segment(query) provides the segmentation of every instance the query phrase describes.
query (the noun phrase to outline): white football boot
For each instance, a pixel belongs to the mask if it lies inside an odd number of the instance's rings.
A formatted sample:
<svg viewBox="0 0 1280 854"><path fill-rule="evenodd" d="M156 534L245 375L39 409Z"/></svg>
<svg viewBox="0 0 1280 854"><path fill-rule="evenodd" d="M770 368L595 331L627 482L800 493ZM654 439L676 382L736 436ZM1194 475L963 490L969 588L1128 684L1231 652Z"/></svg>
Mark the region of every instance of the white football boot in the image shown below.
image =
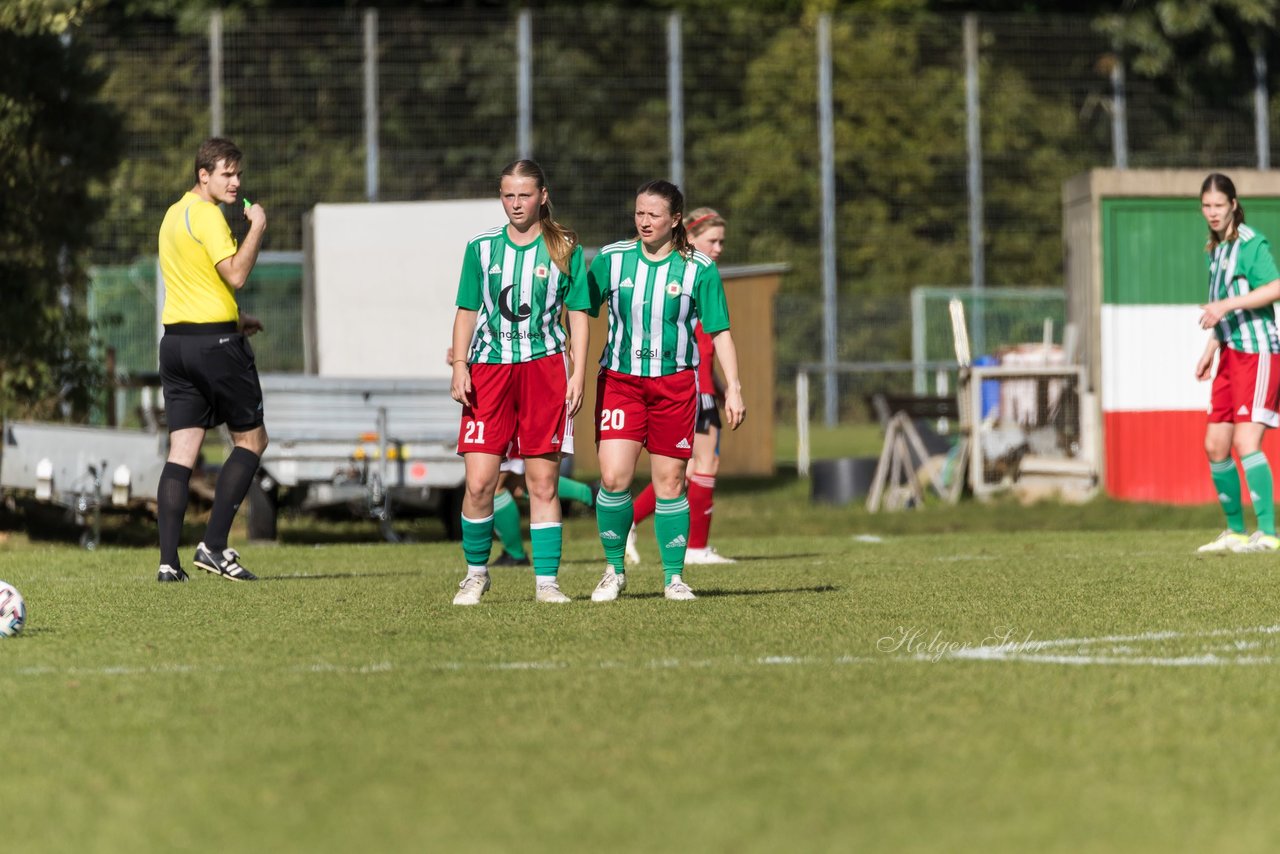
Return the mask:
<svg viewBox="0 0 1280 854"><path fill-rule="evenodd" d="M600 581L592 592L591 598L593 602L600 602L615 601L626 586L626 579L625 574L617 573L611 565L607 565Z"/></svg>
<svg viewBox="0 0 1280 854"><path fill-rule="evenodd" d="M686 564L699 565L724 564L732 564L738 561L719 554L714 547L709 545L704 548L687 548L684 563Z"/></svg>
<svg viewBox="0 0 1280 854"><path fill-rule="evenodd" d="M541 603L567 603L572 600L560 590L557 580L553 578L548 581L539 581L536 585L535 601Z"/></svg>
<svg viewBox="0 0 1280 854"><path fill-rule="evenodd" d="M666 585L664 589L664 597L669 600L678 601L686 601L693 600L697 598L689 586L685 583L680 575L675 575L672 579L671 583Z"/></svg>
<svg viewBox="0 0 1280 854"><path fill-rule="evenodd" d="M1248 545L1249 537L1242 533L1237 533L1228 529L1223 531L1212 541L1198 548L1198 553L1209 553L1225 555L1237 551L1242 547Z"/></svg>
<svg viewBox="0 0 1280 854"><path fill-rule="evenodd" d="M459 591L453 599L453 605L478 605L482 596L490 587L490 578L488 574L474 574L468 573L459 584Z"/></svg>

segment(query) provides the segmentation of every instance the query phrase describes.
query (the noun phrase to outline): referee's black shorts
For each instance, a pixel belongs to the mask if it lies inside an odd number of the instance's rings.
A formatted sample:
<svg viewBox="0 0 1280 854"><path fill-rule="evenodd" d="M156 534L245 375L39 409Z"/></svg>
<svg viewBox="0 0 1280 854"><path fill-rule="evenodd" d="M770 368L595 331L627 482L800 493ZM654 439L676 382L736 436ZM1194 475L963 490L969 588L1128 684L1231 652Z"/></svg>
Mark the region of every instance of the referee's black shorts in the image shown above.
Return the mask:
<svg viewBox="0 0 1280 854"><path fill-rule="evenodd" d="M208 429L225 423L232 432L246 432L263 425L263 405L261 388L252 347L233 322L198 324L188 323L167 325L159 347L160 372L169 431L197 427Z"/></svg>
<svg viewBox="0 0 1280 854"><path fill-rule="evenodd" d="M699 393L698 398L698 410L695 427L697 433L706 435L710 433L710 428L714 427L718 430L723 429L715 396L708 393Z"/></svg>

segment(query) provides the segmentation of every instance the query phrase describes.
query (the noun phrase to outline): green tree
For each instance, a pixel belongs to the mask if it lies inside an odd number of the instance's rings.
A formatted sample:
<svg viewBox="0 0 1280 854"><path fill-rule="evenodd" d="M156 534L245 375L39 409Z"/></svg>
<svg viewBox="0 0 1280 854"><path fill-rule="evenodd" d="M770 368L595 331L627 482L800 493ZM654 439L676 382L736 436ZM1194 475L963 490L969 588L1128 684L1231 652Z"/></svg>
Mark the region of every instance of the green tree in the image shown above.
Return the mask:
<svg viewBox="0 0 1280 854"><path fill-rule="evenodd" d="M48 415L66 405L74 416L86 414L100 368L91 358L89 330L84 311L85 267L91 226L101 213L100 190L120 156L116 113L97 97L102 81L88 69L88 57L75 37L88 4L17 0L0 9L0 229L0 281L6 305L0 315L0 413Z"/></svg>

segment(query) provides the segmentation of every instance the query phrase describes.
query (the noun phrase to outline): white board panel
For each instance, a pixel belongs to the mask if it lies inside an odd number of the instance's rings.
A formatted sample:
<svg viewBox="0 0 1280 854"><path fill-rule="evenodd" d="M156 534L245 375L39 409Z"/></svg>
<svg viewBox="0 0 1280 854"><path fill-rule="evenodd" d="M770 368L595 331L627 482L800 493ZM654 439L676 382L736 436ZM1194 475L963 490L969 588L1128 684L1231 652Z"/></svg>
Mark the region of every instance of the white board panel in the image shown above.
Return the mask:
<svg viewBox="0 0 1280 854"><path fill-rule="evenodd" d="M451 376L444 357L451 340L457 288L465 243L480 232L506 223L501 204L496 198L480 200L317 205L311 212L309 293L304 297L311 308L308 333L314 355L314 371L322 376L345 377L429 378Z"/></svg>
<svg viewBox="0 0 1280 854"><path fill-rule="evenodd" d="M1165 411L1206 410L1212 383L1197 381L1194 376L1195 365L1211 333L1199 328L1200 308L1195 305L1107 305L1101 308L1102 406L1104 411Z"/></svg>

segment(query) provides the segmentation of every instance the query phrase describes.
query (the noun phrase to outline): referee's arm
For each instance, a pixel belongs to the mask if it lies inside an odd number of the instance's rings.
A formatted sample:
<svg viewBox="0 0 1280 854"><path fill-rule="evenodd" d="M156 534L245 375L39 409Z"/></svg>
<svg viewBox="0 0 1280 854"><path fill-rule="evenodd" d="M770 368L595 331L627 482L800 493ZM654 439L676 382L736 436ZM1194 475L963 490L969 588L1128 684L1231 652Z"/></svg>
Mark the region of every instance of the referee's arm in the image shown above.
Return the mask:
<svg viewBox="0 0 1280 854"><path fill-rule="evenodd" d="M266 227L266 216L261 206L254 204L244 212L250 224L249 231L235 254L217 263L216 269L220 277L231 287L237 289L242 288L255 264L260 250Z"/></svg>

